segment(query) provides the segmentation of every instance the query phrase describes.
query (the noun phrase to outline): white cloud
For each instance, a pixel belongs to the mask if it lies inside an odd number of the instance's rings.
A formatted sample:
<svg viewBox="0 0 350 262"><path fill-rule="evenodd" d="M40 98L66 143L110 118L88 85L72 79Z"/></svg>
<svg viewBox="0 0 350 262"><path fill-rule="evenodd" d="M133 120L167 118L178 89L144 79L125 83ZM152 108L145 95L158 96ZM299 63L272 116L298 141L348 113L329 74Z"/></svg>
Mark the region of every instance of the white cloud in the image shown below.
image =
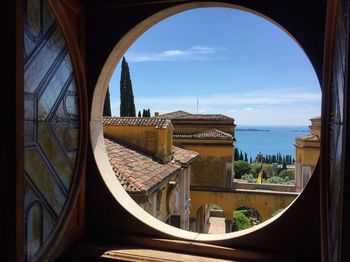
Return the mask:
<svg viewBox="0 0 350 262"><path fill-rule="evenodd" d="M253 109L252 105L291 105L297 103L304 103L319 102L320 104L321 98L321 94L317 93L306 92L302 93L300 92L296 94L283 92L283 94L271 93L268 92L259 94L255 93L232 94L228 94L214 95L204 97L200 97L199 102L200 106L243 106L247 106L245 110L251 110ZM143 104L162 105L192 105L197 103L197 97L193 96L184 96L182 97L139 97L138 102Z"/></svg>
<svg viewBox="0 0 350 262"><path fill-rule="evenodd" d="M290 89L282 89L277 92L273 89L256 90L252 92L239 94L226 94L202 96L199 97L198 113L215 114L224 114L234 118L236 124L245 125L289 124L302 125L308 125L311 117L320 115L321 101L321 93L303 92L300 88ZM192 113L197 113L197 96L187 96L171 97L160 96L156 97L135 97L136 110L142 110L144 108L150 108L152 115L157 111L161 114L179 110L183 110ZM119 115L119 99L110 101L113 115Z"/></svg>
<svg viewBox="0 0 350 262"><path fill-rule="evenodd" d="M182 56L187 55L188 53L184 51L178 50L166 50L168 51L163 51L160 55L160 56L167 57Z"/></svg>
<svg viewBox="0 0 350 262"><path fill-rule="evenodd" d="M176 49L167 50L155 53L156 52L142 53L135 53L129 52L125 55L129 63L130 62L135 62L158 61L177 61L181 60L182 61L187 60L185 61L194 60L204 60L215 59L216 57L210 55L216 54L222 52L226 50L226 48L219 48L206 46L196 45L184 50Z"/></svg>

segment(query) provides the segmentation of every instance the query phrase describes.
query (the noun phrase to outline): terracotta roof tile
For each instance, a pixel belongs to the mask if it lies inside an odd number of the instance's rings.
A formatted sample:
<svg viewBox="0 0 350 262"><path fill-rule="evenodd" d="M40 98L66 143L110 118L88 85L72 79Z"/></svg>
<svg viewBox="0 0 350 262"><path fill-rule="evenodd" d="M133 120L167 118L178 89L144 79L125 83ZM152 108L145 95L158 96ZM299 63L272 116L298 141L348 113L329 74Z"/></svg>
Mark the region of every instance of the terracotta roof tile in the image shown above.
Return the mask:
<svg viewBox="0 0 350 262"><path fill-rule="evenodd" d="M316 142L320 141L319 137L317 135L311 134L309 135L302 136L295 138L298 140L309 142L309 141L312 142Z"/></svg>
<svg viewBox="0 0 350 262"><path fill-rule="evenodd" d="M173 137L176 138L181 138L200 139L213 139L218 140L216 139L223 140L232 140L233 138L234 137L230 134L217 129L211 129L206 131L192 134L174 134Z"/></svg>
<svg viewBox="0 0 350 262"><path fill-rule="evenodd" d="M180 164L181 165L185 165L185 166L192 162L195 158L199 156L199 153L194 151L189 150L173 146L174 152L174 161Z"/></svg>
<svg viewBox="0 0 350 262"><path fill-rule="evenodd" d="M111 126L109 125L116 126L153 126L157 128L166 128L170 126L171 126L171 121L168 119L163 118L143 117L103 117L102 121L104 126Z"/></svg>
<svg viewBox="0 0 350 262"><path fill-rule="evenodd" d="M164 179L180 169L181 165L185 165L198 155L198 153L184 149L174 148L175 152L173 161L164 164L152 159L152 157L127 147L117 142L117 141L105 138L105 144L108 157L111 165L118 179L123 187L128 193L135 192L145 192L162 181Z"/></svg>
<svg viewBox="0 0 350 262"><path fill-rule="evenodd" d="M170 119L179 118L187 115L191 115L190 113L183 111L179 110L177 111L168 113L156 116L154 117L157 118L163 118Z"/></svg>
<svg viewBox="0 0 350 262"><path fill-rule="evenodd" d="M183 111L179 110L179 111L172 112L156 116L152 118L165 118L173 120L235 120L232 118L224 115L218 114L193 114Z"/></svg>

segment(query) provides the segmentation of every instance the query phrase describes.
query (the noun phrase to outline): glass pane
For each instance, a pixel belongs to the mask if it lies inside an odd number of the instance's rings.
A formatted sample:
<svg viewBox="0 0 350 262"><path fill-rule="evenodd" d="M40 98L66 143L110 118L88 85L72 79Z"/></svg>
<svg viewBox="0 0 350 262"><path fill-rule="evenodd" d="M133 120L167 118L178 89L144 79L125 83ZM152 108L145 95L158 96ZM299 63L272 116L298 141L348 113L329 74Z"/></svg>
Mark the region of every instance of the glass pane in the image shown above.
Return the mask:
<svg viewBox="0 0 350 262"><path fill-rule="evenodd" d="M61 214L68 197L74 173L75 173L78 148L79 124L79 116L78 93L74 77L73 69L67 46L64 37L50 8L47 0L25 0L24 27L24 79L25 101L25 201L26 245L26 261L32 260L53 231Z"/></svg>

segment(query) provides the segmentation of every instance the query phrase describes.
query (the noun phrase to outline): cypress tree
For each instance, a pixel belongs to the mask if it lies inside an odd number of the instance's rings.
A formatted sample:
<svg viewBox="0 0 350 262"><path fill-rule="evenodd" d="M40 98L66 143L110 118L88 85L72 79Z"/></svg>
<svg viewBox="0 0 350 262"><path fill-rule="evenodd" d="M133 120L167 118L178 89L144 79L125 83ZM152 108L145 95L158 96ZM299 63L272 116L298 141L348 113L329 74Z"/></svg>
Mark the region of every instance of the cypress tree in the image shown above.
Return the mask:
<svg viewBox="0 0 350 262"><path fill-rule="evenodd" d="M234 153L234 160L236 161L240 159L239 156L239 151L237 147L236 146Z"/></svg>
<svg viewBox="0 0 350 262"><path fill-rule="evenodd" d="M145 109L143 109L142 117L146 117Z"/></svg>
<svg viewBox="0 0 350 262"><path fill-rule="evenodd" d="M287 169L287 166L285 162L283 162L282 166L282 170Z"/></svg>
<svg viewBox="0 0 350 262"><path fill-rule="evenodd" d="M246 151L244 154L244 161L247 162L248 162L248 159Z"/></svg>
<svg viewBox="0 0 350 262"><path fill-rule="evenodd" d="M105 98L104 106L103 111L103 116L111 116L111 112L110 97L109 88L108 86L107 92Z"/></svg>
<svg viewBox="0 0 350 262"><path fill-rule="evenodd" d="M134 117L136 116L136 112L132 87L132 83L130 78L130 74L128 64L125 59L125 57L123 57L121 69L120 90L120 116L129 116Z"/></svg>
<svg viewBox="0 0 350 262"><path fill-rule="evenodd" d="M138 117L141 117L141 113L142 112L138 111Z"/></svg>
<svg viewBox="0 0 350 262"><path fill-rule="evenodd" d="M239 160L244 160L243 154L241 149L240 153L239 158Z"/></svg>

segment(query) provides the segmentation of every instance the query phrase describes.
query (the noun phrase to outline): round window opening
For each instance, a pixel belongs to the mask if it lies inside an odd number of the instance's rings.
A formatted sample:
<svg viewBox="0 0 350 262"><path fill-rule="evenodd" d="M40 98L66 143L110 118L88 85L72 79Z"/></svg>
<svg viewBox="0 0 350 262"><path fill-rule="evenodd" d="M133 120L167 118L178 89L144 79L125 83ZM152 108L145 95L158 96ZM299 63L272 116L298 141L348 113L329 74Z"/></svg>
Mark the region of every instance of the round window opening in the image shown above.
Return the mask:
<svg viewBox="0 0 350 262"><path fill-rule="evenodd" d="M318 160L320 148L320 127L321 93L318 80L310 61L294 39L274 23L253 13L233 8L220 7L202 8L198 3L181 5L164 11L137 26L120 41L110 55L101 75L94 95L92 119L92 139L95 150L95 155L102 176L120 204L149 225L168 232L191 238L192 234L185 231L215 235L249 229L283 213L305 187L312 174Z"/></svg>

